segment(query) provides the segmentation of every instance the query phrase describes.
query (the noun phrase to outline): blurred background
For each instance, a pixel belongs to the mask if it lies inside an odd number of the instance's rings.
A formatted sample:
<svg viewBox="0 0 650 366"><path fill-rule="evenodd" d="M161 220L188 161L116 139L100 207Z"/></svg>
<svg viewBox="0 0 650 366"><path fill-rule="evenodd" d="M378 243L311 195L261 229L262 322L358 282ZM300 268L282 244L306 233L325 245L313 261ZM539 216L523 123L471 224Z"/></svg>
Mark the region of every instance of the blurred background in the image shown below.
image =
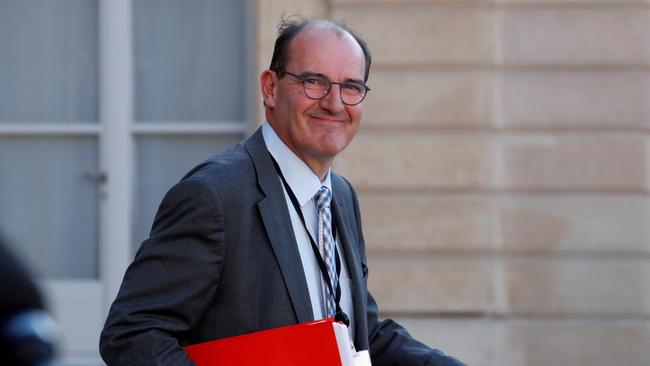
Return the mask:
<svg viewBox="0 0 650 366"><path fill-rule="evenodd" d="M370 269L370 286L385 316L395 317L420 339L477 366L614 365L647 366L650 362L650 11L650 0L0 0L0 230L14 251L35 273L62 332L60 352L63 365L103 365L97 350L99 333L128 263L148 231L163 193L191 167L252 133L263 118L257 83L259 72L268 66L282 13L341 20L366 38L374 57L363 124L355 141L336 161L336 169L352 181L360 196Z"/></svg>

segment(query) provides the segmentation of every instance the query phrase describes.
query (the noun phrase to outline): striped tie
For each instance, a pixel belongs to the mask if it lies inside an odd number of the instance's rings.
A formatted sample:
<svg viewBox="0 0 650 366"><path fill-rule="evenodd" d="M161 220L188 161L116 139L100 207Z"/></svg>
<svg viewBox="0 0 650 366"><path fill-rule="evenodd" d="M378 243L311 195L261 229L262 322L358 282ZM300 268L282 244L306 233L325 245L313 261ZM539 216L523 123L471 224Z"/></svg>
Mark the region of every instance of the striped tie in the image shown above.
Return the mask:
<svg viewBox="0 0 650 366"><path fill-rule="evenodd" d="M331 193L327 187L322 186L314 197L318 216L318 245L320 254L324 261L332 284L331 288L336 292L337 276L335 264L335 244L332 232L332 225L330 209ZM325 300L326 310L326 317L333 317L336 311L335 302L335 294L330 292L330 287L326 284L324 276L322 278L323 286L323 295Z"/></svg>

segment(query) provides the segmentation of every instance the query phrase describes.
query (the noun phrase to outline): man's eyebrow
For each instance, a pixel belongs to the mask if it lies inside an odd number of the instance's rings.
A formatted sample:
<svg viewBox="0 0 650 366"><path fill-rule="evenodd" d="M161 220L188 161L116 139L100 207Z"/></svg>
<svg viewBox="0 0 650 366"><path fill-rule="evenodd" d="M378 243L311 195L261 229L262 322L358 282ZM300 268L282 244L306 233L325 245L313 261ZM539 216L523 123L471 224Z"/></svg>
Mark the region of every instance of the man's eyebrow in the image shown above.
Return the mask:
<svg viewBox="0 0 650 366"><path fill-rule="evenodd" d="M301 76L305 77L308 76L315 76L328 79L329 78L325 75L320 73L308 71L305 71L301 73Z"/></svg>
<svg viewBox="0 0 650 366"><path fill-rule="evenodd" d="M304 77L313 76L324 78L330 80L331 80L329 77L321 73L313 72L309 71L305 71L300 75ZM344 81L345 82L350 82L354 83L365 84L364 80L358 79L349 78Z"/></svg>
<svg viewBox="0 0 650 366"><path fill-rule="evenodd" d="M363 80L359 79L346 79L346 82L349 82L361 84L365 84L365 82Z"/></svg>

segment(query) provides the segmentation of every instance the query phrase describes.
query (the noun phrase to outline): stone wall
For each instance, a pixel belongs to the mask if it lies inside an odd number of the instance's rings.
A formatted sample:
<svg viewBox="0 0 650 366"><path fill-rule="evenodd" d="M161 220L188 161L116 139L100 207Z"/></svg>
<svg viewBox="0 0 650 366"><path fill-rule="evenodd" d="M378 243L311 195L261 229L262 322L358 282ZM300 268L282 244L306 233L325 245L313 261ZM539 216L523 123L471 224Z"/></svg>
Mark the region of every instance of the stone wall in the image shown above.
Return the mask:
<svg viewBox="0 0 650 366"><path fill-rule="evenodd" d="M370 286L384 314L398 319L426 343L462 358L472 365L592 365L650 365L650 0L392 0L272 1L258 0L260 70L267 65L279 15L285 11L342 20L365 37L375 57L362 127L355 141L336 163L336 169L351 180L360 194L370 266Z"/></svg>

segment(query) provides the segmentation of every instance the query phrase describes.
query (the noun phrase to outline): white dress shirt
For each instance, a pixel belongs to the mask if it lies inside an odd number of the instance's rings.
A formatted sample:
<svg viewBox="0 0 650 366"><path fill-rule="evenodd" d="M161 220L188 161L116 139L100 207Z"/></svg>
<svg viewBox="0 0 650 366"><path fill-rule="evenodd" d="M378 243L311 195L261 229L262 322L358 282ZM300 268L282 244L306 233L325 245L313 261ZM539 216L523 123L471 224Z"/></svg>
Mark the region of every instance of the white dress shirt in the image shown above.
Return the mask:
<svg viewBox="0 0 650 366"><path fill-rule="evenodd" d="M278 164L286 181L296 197L304 217L309 233L305 229L299 217L283 184L282 183L294 233L307 282L311 303L315 319L322 319L325 310L320 268L310 242L308 235L316 240L314 233L318 233L318 224L316 207L313 197L322 186L326 186L332 193L330 170L323 181L299 158L287 147L268 123L264 123L262 130L264 140L268 150ZM341 291L340 307L350 318L349 333L354 336L354 323L349 274L346 263L344 253L341 249L340 236L337 231L336 240L336 245L341 261L341 269L339 280Z"/></svg>

